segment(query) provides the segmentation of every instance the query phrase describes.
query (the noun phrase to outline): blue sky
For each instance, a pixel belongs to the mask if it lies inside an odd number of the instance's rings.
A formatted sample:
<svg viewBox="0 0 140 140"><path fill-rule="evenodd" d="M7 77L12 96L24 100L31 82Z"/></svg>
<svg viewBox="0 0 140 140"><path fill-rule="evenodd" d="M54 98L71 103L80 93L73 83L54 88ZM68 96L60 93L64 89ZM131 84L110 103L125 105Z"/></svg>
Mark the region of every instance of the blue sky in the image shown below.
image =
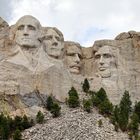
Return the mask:
<svg viewBox="0 0 140 140"><path fill-rule="evenodd" d="M83 46L88 46L86 47L92 46L95 40L106 39L112 39L120 33L122 32L126 32L131 30L140 31L140 20L139 16L140 10L140 0L0 0L0 13L1 17L5 19L10 25L14 24L21 16L29 14L35 16L40 22L44 26L49 26L56 27L61 30L64 35L65 40L69 40L73 41L78 42Z"/></svg>

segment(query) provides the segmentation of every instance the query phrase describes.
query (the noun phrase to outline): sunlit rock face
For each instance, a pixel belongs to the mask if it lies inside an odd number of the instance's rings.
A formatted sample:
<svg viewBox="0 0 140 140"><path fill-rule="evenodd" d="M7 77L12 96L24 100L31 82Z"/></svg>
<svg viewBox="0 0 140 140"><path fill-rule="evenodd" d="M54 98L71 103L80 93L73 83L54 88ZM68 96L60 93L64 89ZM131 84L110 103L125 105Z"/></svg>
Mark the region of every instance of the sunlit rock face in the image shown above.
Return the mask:
<svg viewBox="0 0 140 140"><path fill-rule="evenodd" d="M80 44L73 42L67 42L69 41L65 42L65 52L64 59L64 63L69 71L70 73L75 74L81 74L82 68L82 56L83 58L82 54L82 50Z"/></svg>
<svg viewBox="0 0 140 140"><path fill-rule="evenodd" d="M102 87L105 89L110 100L115 104L118 104L125 90L128 90L133 101L139 100L140 80L140 33L135 31L130 31L127 33L121 33L113 40L99 40L94 42L92 47L82 47L79 43L71 41L65 41L63 34L60 30L55 27L43 27L39 21L34 17L29 15L25 15L18 20L13 26L9 26L7 22L0 18L0 97L1 105L0 103L1 112L9 113L13 116L17 114L21 115L25 114L33 116L40 110L43 110L43 106L48 96L51 95L59 101L64 103L68 96L68 92L73 85L77 90L79 95L83 94L82 89L82 84L85 78L89 79L90 86L90 90L98 91Z"/></svg>
<svg viewBox="0 0 140 140"><path fill-rule="evenodd" d="M62 32L57 29L58 28L52 27L44 27L43 30L43 38L44 48L46 52L51 58L58 59L62 59L63 54L64 50L64 38Z"/></svg>

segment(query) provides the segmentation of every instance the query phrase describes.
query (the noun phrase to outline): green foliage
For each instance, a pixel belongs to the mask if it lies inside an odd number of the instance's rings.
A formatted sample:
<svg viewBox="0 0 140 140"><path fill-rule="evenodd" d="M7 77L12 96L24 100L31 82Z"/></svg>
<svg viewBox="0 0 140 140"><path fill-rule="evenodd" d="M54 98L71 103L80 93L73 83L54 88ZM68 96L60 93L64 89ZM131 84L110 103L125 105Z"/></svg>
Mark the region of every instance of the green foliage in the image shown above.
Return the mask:
<svg viewBox="0 0 140 140"><path fill-rule="evenodd" d="M89 83L86 77L82 86L83 91L87 93L89 91L90 87Z"/></svg>
<svg viewBox="0 0 140 140"><path fill-rule="evenodd" d="M115 123L114 126L115 131L118 132L119 127L118 123Z"/></svg>
<svg viewBox="0 0 140 140"><path fill-rule="evenodd" d="M91 90L89 90L88 93L91 97L92 96L96 94L96 92Z"/></svg>
<svg viewBox="0 0 140 140"><path fill-rule="evenodd" d="M115 124L118 124L119 118L119 113L120 111L118 106L117 104L114 108L113 113L111 119L111 121L114 125L119 126Z"/></svg>
<svg viewBox="0 0 140 140"><path fill-rule="evenodd" d="M75 96L70 96L68 100L68 104L70 108L74 108L79 107L80 103L78 98Z"/></svg>
<svg viewBox="0 0 140 140"><path fill-rule="evenodd" d="M80 105L79 98L78 94L75 88L73 86L70 91L67 93L69 94L68 103L69 107L74 108L79 106Z"/></svg>
<svg viewBox="0 0 140 140"><path fill-rule="evenodd" d="M0 116L0 138L6 140L8 140L10 133L10 129L9 122L6 116L4 116L3 112Z"/></svg>
<svg viewBox="0 0 140 140"><path fill-rule="evenodd" d="M50 95L47 99L46 104L46 108L50 111L53 105L53 100L51 96Z"/></svg>
<svg viewBox="0 0 140 140"><path fill-rule="evenodd" d="M78 100L79 98L78 94L75 88L73 86L68 93L70 98L70 96L74 96L77 97Z"/></svg>
<svg viewBox="0 0 140 140"><path fill-rule="evenodd" d="M30 127L34 126L35 124L34 120L32 118L30 121Z"/></svg>
<svg viewBox="0 0 140 140"><path fill-rule="evenodd" d="M91 96L93 97L91 98L93 106L94 106L98 107L101 102L99 98L97 97L97 93Z"/></svg>
<svg viewBox="0 0 140 140"><path fill-rule="evenodd" d="M104 101L100 103L99 108L99 112L104 115L110 116L111 115L113 110L113 106L111 102L110 101L106 99L105 101L104 99Z"/></svg>
<svg viewBox="0 0 140 140"><path fill-rule="evenodd" d="M23 129L26 129L30 127L31 125L26 115L24 115L22 119L22 125Z"/></svg>
<svg viewBox="0 0 140 140"><path fill-rule="evenodd" d="M22 117L18 116L16 116L14 121L15 129L23 130L24 129L22 125Z"/></svg>
<svg viewBox="0 0 140 140"><path fill-rule="evenodd" d="M98 107L101 103L107 100L108 100L108 99L105 91L102 87L99 91L92 95L92 100L93 106L94 106Z"/></svg>
<svg viewBox="0 0 140 140"><path fill-rule="evenodd" d="M132 103L130 99L130 96L128 91L125 91L123 96L120 102L119 107L119 119L118 120L119 126L122 131L126 131L127 129L128 124L129 120L130 113L132 109L131 105Z"/></svg>
<svg viewBox="0 0 140 140"><path fill-rule="evenodd" d="M140 122L140 101L138 102L136 102L134 107L134 111L137 115L139 119L139 124Z"/></svg>
<svg viewBox="0 0 140 140"><path fill-rule="evenodd" d="M13 136L13 140L23 140L21 139L22 137L21 133L19 129L15 129L17 130L15 131Z"/></svg>
<svg viewBox="0 0 140 140"><path fill-rule="evenodd" d="M98 122L98 126L101 127L102 127L103 124L101 118Z"/></svg>
<svg viewBox="0 0 140 140"><path fill-rule="evenodd" d="M106 100L107 98L106 92L102 87L97 93L97 97L99 98L101 102Z"/></svg>
<svg viewBox="0 0 140 140"><path fill-rule="evenodd" d="M51 108L51 112L53 115L53 117L58 117L60 114L61 107L56 103L53 103L52 107Z"/></svg>
<svg viewBox="0 0 140 140"><path fill-rule="evenodd" d="M83 106L84 110L88 112L89 114L91 111L91 107L92 103L91 105L91 100L85 100L84 98L83 102Z"/></svg>
<svg viewBox="0 0 140 140"><path fill-rule="evenodd" d="M133 113L131 119L130 123L129 124L128 128L132 135L136 137L135 138L136 140L138 138L138 134L139 122L139 118L137 114L135 113Z"/></svg>
<svg viewBox="0 0 140 140"><path fill-rule="evenodd" d="M39 111L36 116L36 119L37 123L41 123L40 124L44 122L44 114L40 111Z"/></svg>
<svg viewBox="0 0 140 140"><path fill-rule="evenodd" d="M0 115L0 139L3 140L10 140L8 139L12 136L13 132L15 136L16 134L15 138L16 136L15 140L16 139L18 138L16 137L18 133L15 131L18 130L23 130L30 127L29 123L28 125L29 122L27 116L24 116L23 118L19 116L17 116L13 119L8 116L5 116L2 112ZM20 140L20 136L18 136L19 140Z"/></svg>

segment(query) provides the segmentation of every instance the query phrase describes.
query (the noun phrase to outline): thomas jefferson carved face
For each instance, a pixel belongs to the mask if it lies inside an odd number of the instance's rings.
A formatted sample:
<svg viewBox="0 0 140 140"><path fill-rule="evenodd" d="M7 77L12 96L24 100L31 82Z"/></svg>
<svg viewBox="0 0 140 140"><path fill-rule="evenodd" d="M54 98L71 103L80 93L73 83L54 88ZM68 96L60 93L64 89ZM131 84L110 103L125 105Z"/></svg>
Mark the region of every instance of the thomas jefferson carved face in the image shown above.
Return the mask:
<svg viewBox="0 0 140 140"><path fill-rule="evenodd" d="M62 55L62 50L63 52L64 46L63 41L60 35L53 29L48 29L48 30L45 34L45 40L44 38L45 47L46 51L49 56L57 59Z"/></svg>
<svg viewBox="0 0 140 140"><path fill-rule="evenodd" d="M111 76L111 72L112 70L115 66L115 59L111 49L111 46L106 46L108 45L104 46L103 46L100 48L99 49L95 54L95 61L97 69L97 71L102 78L106 78Z"/></svg>
<svg viewBox="0 0 140 140"><path fill-rule="evenodd" d="M69 71L74 74L80 74L81 70L82 62L81 61L82 57L82 53L80 48L75 45L77 44L72 44L74 45L66 46L66 53L64 59L64 61Z"/></svg>
<svg viewBox="0 0 140 140"><path fill-rule="evenodd" d="M16 26L15 40L17 44L23 47L38 47L40 43L39 38L39 34L40 26L41 26L38 20L31 16L25 16L21 18L17 21Z"/></svg>

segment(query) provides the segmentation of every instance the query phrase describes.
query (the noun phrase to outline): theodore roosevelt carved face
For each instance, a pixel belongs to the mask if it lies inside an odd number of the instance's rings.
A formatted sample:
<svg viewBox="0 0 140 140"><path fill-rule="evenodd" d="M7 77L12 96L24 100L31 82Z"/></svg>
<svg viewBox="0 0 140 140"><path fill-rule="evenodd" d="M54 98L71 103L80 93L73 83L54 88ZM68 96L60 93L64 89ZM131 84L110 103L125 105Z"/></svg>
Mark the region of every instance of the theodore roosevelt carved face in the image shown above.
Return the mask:
<svg viewBox="0 0 140 140"><path fill-rule="evenodd" d="M15 36L15 40L16 44L20 45L18 46L27 47L38 47L40 44L39 38L40 34L40 30L41 26L38 20L35 18L29 15L27 15L22 17L17 21L16 25Z"/></svg>
<svg viewBox="0 0 140 140"><path fill-rule="evenodd" d="M80 44L72 42L69 42L65 44L65 53L64 60L65 64L70 72L71 73L76 74L80 74L81 72L82 60L81 62L82 57L82 53Z"/></svg>
<svg viewBox="0 0 140 140"><path fill-rule="evenodd" d="M97 70L97 72L102 78L106 78L111 76L111 73L112 69L116 67L115 56L114 57L113 52L111 46L105 45L99 48L98 49L95 53L95 62Z"/></svg>

